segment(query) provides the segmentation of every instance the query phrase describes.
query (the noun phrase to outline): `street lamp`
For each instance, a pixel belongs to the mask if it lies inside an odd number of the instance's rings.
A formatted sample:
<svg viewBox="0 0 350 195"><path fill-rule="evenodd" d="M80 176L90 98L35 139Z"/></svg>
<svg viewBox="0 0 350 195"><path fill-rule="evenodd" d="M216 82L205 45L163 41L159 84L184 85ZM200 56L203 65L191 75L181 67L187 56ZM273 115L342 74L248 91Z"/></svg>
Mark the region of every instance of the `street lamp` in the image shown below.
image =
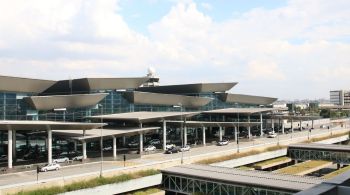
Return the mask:
<svg viewBox="0 0 350 195"><path fill-rule="evenodd" d="M182 103L177 103L179 104L172 106L175 107L179 107L180 109L180 115L181 119L180 117L181 121L180 124L181 124L180 128L181 134L182 135L181 138L181 144L183 149L184 146L184 139L183 141L185 134L184 136L183 127L183 123L182 108ZM183 150L182 148L181 151L181 164L183 164Z"/></svg>
<svg viewBox="0 0 350 195"><path fill-rule="evenodd" d="M101 104L99 104L99 106L101 110L101 122L102 126L100 128L100 146L101 160L100 173L100 177L102 177L103 171L103 105Z"/></svg>
<svg viewBox="0 0 350 195"><path fill-rule="evenodd" d="M237 153L241 152L239 150L239 113L237 113L238 117L238 121L237 126L238 126L236 135L237 137Z"/></svg>

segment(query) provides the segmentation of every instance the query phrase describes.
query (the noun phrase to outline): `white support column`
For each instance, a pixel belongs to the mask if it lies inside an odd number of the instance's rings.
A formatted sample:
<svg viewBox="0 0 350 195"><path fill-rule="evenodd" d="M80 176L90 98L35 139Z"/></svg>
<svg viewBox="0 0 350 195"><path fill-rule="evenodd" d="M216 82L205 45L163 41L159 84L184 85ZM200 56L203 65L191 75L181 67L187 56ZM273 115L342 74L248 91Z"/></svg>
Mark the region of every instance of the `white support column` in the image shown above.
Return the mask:
<svg viewBox="0 0 350 195"><path fill-rule="evenodd" d="M206 144L206 128L204 127L202 127L203 143L204 147Z"/></svg>
<svg viewBox="0 0 350 195"><path fill-rule="evenodd" d="M219 127L219 140L222 141L222 127Z"/></svg>
<svg viewBox="0 0 350 195"><path fill-rule="evenodd" d="M117 157L117 143L116 138L117 137L113 136L113 158L116 159Z"/></svg>
<svg viewBox="0 0 350 195"><path fill-rule="evenodd" d="M84 139L82 142L83 157L84 160L87 159L87 151L86 142Z"/></svg>
<svg viewBox="0 0 350 195"><path fill-rule="evenodd" d="M187 127L185 124L184 129L184 145L187 145Z"/></svg>
<svg viewBox="0 0 350 195"><path fill-rule="evenodd" d="M252 138L251 137L251 128L250 119L250 115L248 115L248 126L249 124L248 129L248 139Z"/></svg>
<svg viewBox="0 0 350 195"><path fill-rule="evenodd" d="M300 132L302 129L302 120L300 120Z"/></svg>
<svg viewBox="0 0 350 195"><path fill-rule="evenodd" d="M17 162L13 159L16 159L16 130L13 130L12 137L12 157L14 162Z"/></svg>
<svg viewBox="0 0 350 195"><path fill-rule="evenodd" d="M48 136L48 163L52 163L52 130L50 129L47 130Z"/></svg>
<svg viewBox="0 0 350 195"><path fill-rule="evenodd" d="M285 132L284 129L285 131L284 120L282 120L282 121L282 134L286 133Z"/></svg>
<svg viewBox="0 0 350 195"><path fill-rule="evenodd" d="M140 145L139 151L140 149L140 155L142 155L143 149L143 133L140 133L140 137L139 140L140 138L139 142L140 140L139 147Z"/></svg>
<svg viewBox="0 0 350 195"><path fill-rule="evenodd" d="M163 149L165 152L166 148L166 121L163 121Z"/></svg>
<svg viewBox="0 0 350 195"><path fill-rule="evenodd" d="M235 126L234 129L235 133L234 131L235 135L235 142L237 142L238 137L237 126Z"/></svg>
<svg viewBox="0 0 350 195"><path fill-rule="evenodd" d="M264 136L263 135L263 117L261 112L260 114L260 137Z"/></svg>
<svg viewBox="0 0 350 195"><path fill-rule="evenodd" d="M272 131L275 132L274 123L275 122L274 119L271 119L271 123Z"/></svg>
<svg viewBox="0 0 350 195"><path fill-rule="evenodd" d="M11 169L12 169L12 161L13 163L12 158L12 145L13 147L12 142L12 130L8 130L8 157L7 155L8 159L8 168Z"/></svg>

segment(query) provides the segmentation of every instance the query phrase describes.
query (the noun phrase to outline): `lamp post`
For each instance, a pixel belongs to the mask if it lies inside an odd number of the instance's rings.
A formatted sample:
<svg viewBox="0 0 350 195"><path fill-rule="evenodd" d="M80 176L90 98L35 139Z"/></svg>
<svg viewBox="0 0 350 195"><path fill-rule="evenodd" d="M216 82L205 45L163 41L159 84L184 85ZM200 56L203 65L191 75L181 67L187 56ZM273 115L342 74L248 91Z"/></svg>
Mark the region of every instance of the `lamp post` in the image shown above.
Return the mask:
<svg viewBox="0 0 350 195"><path fill-rule="evenodd" d="M181 124L180 126L181 136L182 134L181 139L181 148L182 146L181 151L181 164L183 164L183 149L182 149L184 146L184 139L183 141L185 134L184 136L183 127L183 120L182 113L183 115L182 110L182 103L177 103L179 104L172 106L175 107L179 107L180 109L180 120L181 120L180 124Z"/></svg>
<svg viewBox="0 0 350 195"><path fill-rule="evenodd" d="M237 131L237 135L236 133L237 139L237 153L241 152L239 150L239 113L237 113L238 117L238 121L237 126L238 126Z"/></svg>

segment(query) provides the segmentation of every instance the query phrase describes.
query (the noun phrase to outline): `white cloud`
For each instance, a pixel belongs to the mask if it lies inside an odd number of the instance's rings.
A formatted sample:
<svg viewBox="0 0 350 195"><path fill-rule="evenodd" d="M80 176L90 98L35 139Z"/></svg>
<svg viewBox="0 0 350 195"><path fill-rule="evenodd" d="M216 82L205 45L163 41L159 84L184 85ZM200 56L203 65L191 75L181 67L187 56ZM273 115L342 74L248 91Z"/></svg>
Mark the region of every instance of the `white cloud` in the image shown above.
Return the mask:
<svg viewBox="0 0 350 195"><path fill-rule="evenodd" d="M117 0L77 0L73 1L53 0L35 0L31 1L19 0L7 1L1 0L0 14L0 66L3 74L23 76L53 78L60 79L68 74L79 77L92 75L133 76L145 74L147 66L155 66L164 83L176 82L180 83L203 81L239 81L243 92L294 99L299 96L327 97L329 88L339 88L350 82L350 78L344 75L349 73L350 62L348 55L350 51L349 39L350 31L350 2L346 0L329 1L325 0L290 0L287 5L273 9L256 8L230 19L218 22L211 17L199 11L197 6L212 8L211 4L202 3L198 5L191 0L176 1L168 13L149 26L149 36L133 31L128 25L119 12L120 8ZM271 86L271 89L281 86L289 86L288 90L266 90L266 86ZM306 92L305 94L289 93L293 89ZM310 87L315 91L309 95Z"/></svg>
<svg viewBox="0 0 350 195"><path fill-rule="evenodd" d="M210 11L210 9L211 11L213 7L212 6L210 3L204 2L206 3L201 3L201 6L205 9Z"/></svg>

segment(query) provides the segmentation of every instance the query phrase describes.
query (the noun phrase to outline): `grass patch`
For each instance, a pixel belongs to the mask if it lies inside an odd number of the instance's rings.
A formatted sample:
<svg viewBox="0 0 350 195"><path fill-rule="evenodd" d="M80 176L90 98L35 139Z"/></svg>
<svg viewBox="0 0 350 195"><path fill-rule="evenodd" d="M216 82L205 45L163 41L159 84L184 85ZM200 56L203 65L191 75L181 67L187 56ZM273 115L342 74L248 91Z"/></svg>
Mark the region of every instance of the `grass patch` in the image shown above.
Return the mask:
<svg viewBox="0 0 350 195"><path fill-rule="evenodd" d="M254 164L254 166L265 166L271 164L278 163L276 162L281 162L286 161L291 159L288 157L278 157L280 158L276 158L260 162Z"/></svg>
<svg viewBox="0 0 350 195"><path fill-rule="evenodd" d="M280 146L274 146L268 147L264 149L260 150L252 150L245 152L235 153L223 156L212 158L201 160L196 162L196 163L201 164L210 164L225 161L240 158L244 157L258 154L266 152L273 151L286 148L288 147L286 146L278 145Z"/></svg>
<svg viewBox="0 0 350 195"><path fill-rule="evenodd" d="M329 161L317 161L311 160L313 161L308 161L301 163L297 164L287 167L277 170L278 173L285 174L296 175L313 168L327 164L329 164Z"/></svg>
<svg viewBox="0 0 350 195"><path fill-rule="evenodd" d="M345 172L350 170L350 166L347 166L345 167L330 173L323 176L323 178L328 179L330 179Z"/></svg>
<svg viewBox="0 0 350 195"><path fill-rule="evenodd" d="M253 167L245 166L241 166L237 168L240 170L248 170L246 171L250 170L254 170L254 168Z"/></svg>
<svg viewBox="0 0 350 195"><path fill-rule="evenodd" d="M123 182L130 180L148 176L155 175L161 173L157 170L152 169L148 170L140 171L128 174L124 174L116 176L110 177L100 177L88 180L76 182L60 187L61 186L56 186L52 187L39 189L31 191L22 191L16 194L17 195L53 195L61 193L79 190L84 189L91 188L103 185L118 183Z"/></svg>

